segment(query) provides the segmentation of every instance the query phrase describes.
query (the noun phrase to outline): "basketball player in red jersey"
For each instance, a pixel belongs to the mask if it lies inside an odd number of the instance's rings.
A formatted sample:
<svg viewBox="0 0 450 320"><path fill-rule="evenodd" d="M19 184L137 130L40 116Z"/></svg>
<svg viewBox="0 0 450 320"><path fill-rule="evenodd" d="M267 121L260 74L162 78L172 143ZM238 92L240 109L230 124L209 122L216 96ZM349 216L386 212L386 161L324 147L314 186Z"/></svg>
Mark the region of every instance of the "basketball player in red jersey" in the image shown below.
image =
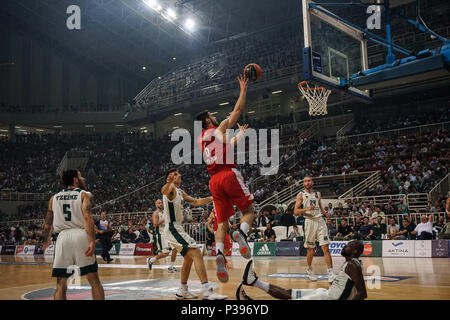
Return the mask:
<svg viewBox="0 0 450 320"><path fill-rule="evenodd" d="M208 170L211 176L209 186L217 216L218 227L215 236L217 256L216 259L216 270L219 281L224 282L228 282L228 274L225 263L224 248L225 236L229 228L228 219L235 214L233 203L243 214L241 221L240 228L232 234L233 240L239 244L239 249L242 256L248 259L251 257L250 247L247 242L247 234L254 218L254 209L252 204L254 197L249 191L240 172L236 169L237 167L234 161L233 149L237 142L244 136L247 126L241 127L238 124L240 131L235 137L231 138L227 135L227 130L233 128L236 124L245 107L248 79L241 75L238 78L240 86L240 94L235 106L228 118L224 120L219 124L216 118L207 110L200 113L196 116L196 120L201 121L203 130L201 136L198 137L198 144L204 155Z"/></svg>
<svg viewBox="0 0 450 320"><path fill-rule="evenodd" d="M214 209L210 214L207 224L208 229L214 234L215 234L218 228L217 215L216 211ZM228 231L225 236L224 250L223 253L225 257L227 256L229 252L232 248L232 243ZM227 229L231 228L230 227L229 221L227 219L228 225ZM213 226L212 230L211 231L210 226L212 222Z"/></svg>

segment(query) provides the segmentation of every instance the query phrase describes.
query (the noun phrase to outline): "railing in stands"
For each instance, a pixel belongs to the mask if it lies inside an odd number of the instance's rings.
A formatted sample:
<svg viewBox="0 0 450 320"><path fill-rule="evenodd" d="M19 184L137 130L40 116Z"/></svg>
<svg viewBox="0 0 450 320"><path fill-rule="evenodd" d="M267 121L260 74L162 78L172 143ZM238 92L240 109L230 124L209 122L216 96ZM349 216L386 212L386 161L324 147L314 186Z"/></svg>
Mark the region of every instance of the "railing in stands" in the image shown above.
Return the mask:
<svg viewBox="0 0 450 320"><path fill-rule="evenodd" d="M272 196L259 203L260 207L261 207L267 204L285 204L289 202L294 198L295 198L299 191L303 189L303 183L298 179L295 183ZM337 184L341 184L345 185L349 183L353 180L362 176L368 176L373 174L375 172L372 171L368 172L355 173L342 175L335 175L318 177L314 177L314 184L316 189L330 185L330 183Z"/></svg>
<svg viewBox="0 0 450 320"><path fill-rule="evenodd" d="M373 138L386 138L393 137L401 135L409 136L413 136L422 135L430 132L445 131L450 129L450 121L438 123L423 125L396 129L381 131L374 132L361 134L342 136L340 141L349 140L347 139L356 140L363 139L365 140Z"/></svg>
<svg viewBox="0 0 450 320"><path fill-rule="evenodd" d="M48 201L50 198L52 194L48 193L25 193L9 191L1 191L0 194L0 200L3 201Z"/></svg>
<svg viewBox="0 0 450 320"><path fill-rule="evenodd" d="M350 121L349 121L341 128L336 132L336 137L337 143L341 143L345 134L346 133L352 129L355 125L355 122L353 117Z"/></svg>
<svg viewBox="0 0 450 320"><path fill-rule="evenodd" d="M364 180L355 186L346 191L345 193L340 196L339 195L339 199L350 197L358 196L367 190L377 185L381 180L381 178L380 171L376 171Z"/></svg>
<svg viewBox="0 0 450 320"><path fill-rule="evenodd" d="M446 176L431 189L428 194L428 199L430 203L430 204L434 204L438 199L440 195L446 196L450 189L450 171Z"/></svg>
<svg viewBox="0 0 450 320"><path fill-rule="evenodd" d="M429 206L429 201L428 194L426 193L409 193L411 194L407 194L407 201L408 207L410 211L418 212L425 212L427 209L428 204Z"/></svg>
<svg viewBox="0 0 450 320"><path fill-rule="evenodd" d="M349 197L341 199L345 202L348 198L354 202L359 202L370 203L370 201L373 201L374 205L380 205L388 203L389 200L391 200L396 204L407 204L407 198L406 194L395 194L391 195L385 195L365 196Z"/></svg>

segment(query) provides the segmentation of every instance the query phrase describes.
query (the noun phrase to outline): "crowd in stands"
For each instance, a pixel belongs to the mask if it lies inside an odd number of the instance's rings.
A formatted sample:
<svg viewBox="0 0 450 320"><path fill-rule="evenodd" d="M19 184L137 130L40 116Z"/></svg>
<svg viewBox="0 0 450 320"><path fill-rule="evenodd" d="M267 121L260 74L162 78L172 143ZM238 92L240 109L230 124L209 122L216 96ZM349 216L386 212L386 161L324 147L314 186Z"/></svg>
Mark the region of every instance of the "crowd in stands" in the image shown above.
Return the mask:
<svg viewBox="0 0 450 320"><path fill-rule="evenodd" d="M8 105L2 102L0 105L0 112L15 113L29 113L33 114L40 113L52 113L54 114L72 112L70 113L91 112L115 112L123 110L123 107L119 105L114 106L106 104L100 104L96 105L92 104L72 105L66 104L60 107L52 107L40 104L41 105Z"/></svg>

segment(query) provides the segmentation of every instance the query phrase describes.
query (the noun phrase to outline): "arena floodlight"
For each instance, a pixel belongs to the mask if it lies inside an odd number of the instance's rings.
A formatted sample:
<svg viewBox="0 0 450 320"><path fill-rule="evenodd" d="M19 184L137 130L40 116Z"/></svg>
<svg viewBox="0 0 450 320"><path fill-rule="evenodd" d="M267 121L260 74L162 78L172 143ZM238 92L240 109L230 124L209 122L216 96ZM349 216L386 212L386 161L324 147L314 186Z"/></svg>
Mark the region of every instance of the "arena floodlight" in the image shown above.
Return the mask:
<svg viewBox="0 0 450 320"><path fill-rule="evenodd" d="M158 2L155 0L143 0L144 3L148 6L153 9L154 9L158 8L156 7L159 6Z"/></svg>
<svg viewBox="0 0 450 320"><path fill-rule="evenodd" d="M192 32L195 30L195 21L189 18L189 19L186 20L185 25L184 25L187 31Z"/></svg>
<svg viewBox="0 0 450 320"><path fill-rule="evenodd" d="M280 90L272 92L272 94L277 94L282 93L282 90Z"/></svg>
<svg viewBox="0 0 450 320"><path fill-rule="evenodd" d="M229 104L229 102L222 102L224 103L220 103L219 106L224 106Z"/></svg>
<svg viewBox="0 0 450 320"><path fill-rule="evenodd" d="M178 113L174 114L174 116L179 116L183 114L181 113Z"/></svg>
<svg viewBox="0 0 450 320"><path fill-rule="evenodd" d="M174 20L175 19L177 18L177 15L174 9L170 8L167 9L167 14L170 18Z"/></svg>
<svg viewBox="0 0 450 320"><path fill-rule="evenodd" d="M252 114L256 112L254 111L249 111L248 114Z"/></svg>

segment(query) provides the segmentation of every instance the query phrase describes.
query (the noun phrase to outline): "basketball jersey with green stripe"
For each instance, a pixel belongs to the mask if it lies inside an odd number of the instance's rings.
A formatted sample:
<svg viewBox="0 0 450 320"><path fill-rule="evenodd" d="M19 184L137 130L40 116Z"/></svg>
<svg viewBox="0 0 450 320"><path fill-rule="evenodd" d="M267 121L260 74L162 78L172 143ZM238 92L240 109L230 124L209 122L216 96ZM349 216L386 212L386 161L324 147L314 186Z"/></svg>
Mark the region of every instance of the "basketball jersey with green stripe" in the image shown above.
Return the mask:
<svg viewBox="0 0 450 320"><path fill-rule="evenodd" d="M166 228L170 223L175 224L181 225L183 220L183 197L180 189L176 188L176 196L171 202L166 195L163 195L164 213L164 219Z"/></svg>
<svg viewBox="0 0 450 320"><path fill-rule="evenodd" d="M52 210L53 212L53 228L56 233L58 233L66 229L84 229L84 219L82 211L82 193L87 191L77 188L75 189L64 189L58 193L53 196Z"/></svg>

